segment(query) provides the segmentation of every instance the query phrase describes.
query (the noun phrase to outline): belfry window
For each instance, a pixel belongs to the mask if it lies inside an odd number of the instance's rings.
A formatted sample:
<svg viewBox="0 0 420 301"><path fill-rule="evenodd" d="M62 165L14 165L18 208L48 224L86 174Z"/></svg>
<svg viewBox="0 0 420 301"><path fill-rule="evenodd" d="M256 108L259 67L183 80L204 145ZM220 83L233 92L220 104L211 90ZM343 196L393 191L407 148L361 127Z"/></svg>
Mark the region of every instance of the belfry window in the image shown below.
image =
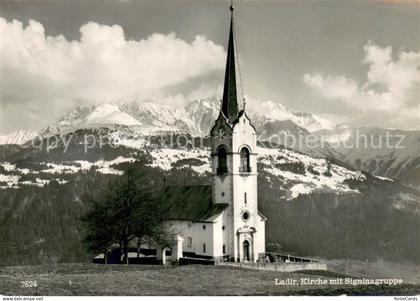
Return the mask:
<svg viewBox="0 0 420 301"><path fill-rule="evenodd" d="M250 153L248 149L244 147L244 148L241 149L240 154L240 172L251 172L250 161Z"/></svg>
<svg viewBox="0 0 420 301"><path fill-rule="evenodd" d="M217 173L219 174L223 173L227 173L227 151L225 147L220 147L217 154L218 158L218 162Z"/></svg>

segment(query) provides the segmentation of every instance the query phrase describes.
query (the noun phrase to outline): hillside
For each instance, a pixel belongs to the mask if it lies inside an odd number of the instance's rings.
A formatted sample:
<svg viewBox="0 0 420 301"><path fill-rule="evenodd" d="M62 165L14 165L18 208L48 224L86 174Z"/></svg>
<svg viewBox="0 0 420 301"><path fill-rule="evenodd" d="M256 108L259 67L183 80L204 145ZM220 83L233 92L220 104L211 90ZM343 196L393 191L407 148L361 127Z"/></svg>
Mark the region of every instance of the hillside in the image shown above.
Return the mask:
<svg viewBox="0 0 420 301"><path fill-rule="evenodd" d="M356 169L363 170L376 175L400 180L412 186L419 188L420 178L420 131L406 131L394 129L369 128L367 127L361 128L338 127L331 130L328 129L320 130L314 133L320 140L322 136L330 145L336 145L335 150L342 155L340 159L344 161Z"/></svg>
<svg viewBox="0 0 420 301"><path fill-rule="evenodd" d="M192 138L186 145L176 147L170 143L177 140L177 135L144 136L133 127L120 125L78 130L62 137L53 148L35 148L28 146L10 151L0 165L0 211L0 232L2 265L44 263L52 258L62 262L86 261L89 257L81 243L83 232L79 218L89 206L82 197L88 192L99 194L113 178L119 176L130 165L147 173L155 190L161 189L164 182L169 186L210 184L208 141ZM379 178L357 171L331 160L316 158L285 148L268 148L261 144L258 150L259 190L259 209L268 219L266 229L266 241L277 250L292 252L300 255L333 258L375 259L384 258L388 260L420 262L420 248L417 233L420 228L419 215L420 209L418 192L395 181ZM83 142L85 136L102 138L102 144L85 149Z"/></svg>
<svg viewBox="0 0 420 301"><path fill-rule="evenodd" d="M258 140L267 146L280 145L308 155L315 158L324 158L343 162L353 169L366 171L375 175L401 181L418 189L418 185L420 177L420 132L392 129L370 128L353 128L348 126L338 125L311 114L294 110L272 101L262 101L252 100L247 107L250 115L257 130ZM0 150L13 145L25 145L37 136L43 138L52 137L57 134L64 134L73 132L79 129L126 126L122 134L136 135L140 142L135 141L132 137L128 137L127 141L138 147L144 136L153 135L159 136L171 133L181 133L199 137L206 137L213 122L217 118L219 110L219 100L215 97L208 97L188 102L182 107L152 102L140 103L136 102L104 103L94 106L80 106L62 117L55 125L51 125L38 133L31 130L22 130L6 135L0 136Z"/></svg>
<svg viewBox="0 0 420 301"><path fill-rule="evenodd" d="M57 141L54 146L40 150L32 147L25 148L20 152L7 158L10 162L6 161L0 164L3 170L1 187L20 187L26 185L37 185L37 182L31 182L24 179L34 178L40 181L47 181L52 178L59 182L63 181L62 176L83 172L93 169L102 174L115 174L119 175L123 172L113 167L123 163L133 162L142 157L149 161L144 165L167 172L173 169L187 168L193 171L198 176L210 176L210 150L206 145L198 146L190 145L195 139L190 136L186 142L177 146L173 145L171 141L175 141L182 136L174 135L152 137L143 135L131 127L120 126L113 128L104 127L99 129L79 130L62 137L57 136ZM359 193L358 189L352 189L347 181L363 181L367 178L364 174L333 163L327 159L319 159L281 147L264 147L263 143L257 151L259 156L259 168L282 183L277 188L284 192L283 199L288 200L294 199L301 194L308 194L316 192L350 193ZM92 149L88 148L83 143L86 136L104 143ZM66 146L66 141L71 142Z"/></svg>
<svg viewBox="0 0 420 301"><path fill-rule="evenodd" d="M156 192L165 185L176 186L211 183L208 130L218 113L218 102L214 97L189 102L185 107L179 108L153 103L104 104L96 106L78 107L59 120L56 125L43 129L34 139L31 131L22 131L3 139L7 144L0 145L0 232L2 265L44 263L54 257L61 262L86 261L90 258L81 242L83 231L79 219L89 206L83 199L87 192L99 195L114 178L122 175L128 165L147 173ZM344 127L330 128L331 124L313 115L295 111L271 102L262 102L259 107L250 107L252 117L258 130L258 177L259 209L268 219L266 226L266 238L270 250L292 252L298 255L342 259L374 260L383 258L392 261L420 262L420 244L418 234L420 227L420 192L414 187L405 186L407 178L414 184L418 169L416 148L419 140L417 131L409 134L405 150L391 152L387 150L380 152L370 149L349 151L333 147L336 141L357 139L354 130ZM303 139L309 138L314 134L320 138L310 147L304 144L288 147L271 137L288 136ZM364 133L379 136L384 131L364 129Z"/></svg>
<svg viewBox="0 0 420 301"><path fill-rule="evenodd" d="M418 185L420 177L420 132L392 129L370 128L355 128L334 124L317 116L291 109L272 101L262 101L252 100L247 107L258 134L258 140L268 146L281 145L316 158L325 158L343 162L356 170L363 170L378 176L399 180L418 189ZM198 137L206 137L213 122L217 118L219 110L219 100L215 97L209 97L187 102L183 108L154 102L139 103L135 102L113 103L104 103L94 106L80 106L62 117L55 125L51 125L38 133L31 130L22 130L6 135L0 136L0 150L13 145L24 145L37 136L44 138L59 134L71 133L79 129L91 128L127 126L130 130L125 129L122 134L136 135L139 140L143 140L143 136L154 135L164 135L168 133L183 133ZM140 143L129 137L129 141L135 148ZM386 146L389 140L391 147Z"/></svg>

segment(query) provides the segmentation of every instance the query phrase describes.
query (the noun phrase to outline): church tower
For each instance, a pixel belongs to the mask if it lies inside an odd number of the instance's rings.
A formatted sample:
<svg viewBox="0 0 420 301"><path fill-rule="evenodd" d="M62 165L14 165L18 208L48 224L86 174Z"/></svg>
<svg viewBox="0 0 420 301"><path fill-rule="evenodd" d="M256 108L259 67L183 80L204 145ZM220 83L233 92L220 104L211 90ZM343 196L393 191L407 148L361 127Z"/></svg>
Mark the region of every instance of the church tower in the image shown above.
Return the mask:
<svg viewBox="0 0 420 301"><path fill-rule="evenodd" d="M257 138L256 131L245 111L245 103L239 112L236 79L235 33L234 28L234 5L230 5L231 17L224 84L223 97L219 115L210 133L211 140L212 190L213 203L227 203L228 207L223 216L223 239L225 255L236 261L256 261L265 250L265 217L258 212L257 179Z"/></svg>

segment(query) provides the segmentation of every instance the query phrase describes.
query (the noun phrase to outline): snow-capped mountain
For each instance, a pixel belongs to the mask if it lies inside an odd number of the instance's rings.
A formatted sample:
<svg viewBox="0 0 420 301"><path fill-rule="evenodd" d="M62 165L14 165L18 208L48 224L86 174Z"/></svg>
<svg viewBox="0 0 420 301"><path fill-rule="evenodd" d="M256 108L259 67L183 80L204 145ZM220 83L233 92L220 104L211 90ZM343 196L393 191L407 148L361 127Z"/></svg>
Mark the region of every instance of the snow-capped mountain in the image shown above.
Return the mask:
<svg viewBox="0 0 420 301"><path fill-rule="evenodd" d="M111 125L115 124L133 126L140 125L140 122L126 112L121 111L119 107L114 104L110 104L104 103L100 105L95 107L95 106L78 107L74 110L65 116L57 122L57 128L62 131L65 130L70 130L78 128L83 128L90 127L98 125Z"/></svg>
<svg viewBox="0 0 420 301"><path fill-rule="evenodd" d="M213 123L217 118L219 113L220 107L220 102L215 98L209 98L205 99L197 100L191 102L186 105L184 109L187 116L191 116L189 118L190 122L189 127L195 133L199 133L203 136L207 136Z"/></svg>
<svg viewBox="0 0 420 301"><path fill-rule="evenodd" d="M135 102L116 104L105 104L95 107L80 107L61 119L56 126L61 132L66 132L76 128L85 128L95 126L107 126L111 124L132 126L137 135L158 135L169 132L174 133L187 133L193 136L206 137L219 113L220 103L215 96L189 102L183 107L177 107L166 104L160 104L152 102L140 103ZM254 105L247 110L257 129L259 141L271 141L310 155L316 157L340 157L329 146L316 143L315 147L308 147L302 142L288 146L286 138L292 136L296 141L306 139L314 129L332 126L331 124L310 114L289 109L282 105L269 101L256 105L254 100ZM118 118L109 118L109 111L118 114ZM280 139L272 140L273 136Z"/></svg>
<svg viewBox="0 0 420 301"><path fill-rule="evenodd" d="M38 134L38 132L29 129L27 130L19 130L14 132L7 135L0 135L0 145L5 144L16 144L20 145L25 143L35 138Z"/></svg>
<svg viewBox="0 0 420 301"><path fill-rule="evenodd" d="M333 123L329 121L314 115L304 112L297 111L286 107L280 103L272 102L274 101L256 102L254 101L252 106L250 107L251 111L251 115L259 122L264 123L268 121L280 121L289 120L301 127L305 129L309 132L312 132L323 129L330 129L334 127Z"/></svg>
<svg viewBox="0 0 420 301"><path fill-rule="evenodd" d="M215 120L219 113L220 103L216 97L209 97L189 102L183 107L176 107L171 105L152 102L139 103L135 102L116 104L102 104L98 106L93 106L79 107L65 116L57 123L57 127L62 130L67 130L94 124L106 124L141 125L145 132L149 131L150 134L167 131L174 132L186 132L195 136L207 136L214 120ZM310 132L324 128L330 128L331 125L326 121L307 113L295 111L273 102L268 101L250 108L250 115L257 126L263 125L267 122L271 122L289 120ZM118 114L118 118L110 117L108 111L112 111L112 114Z"/></svg>
<svg viewBox="0 0 420 301"><path fill-rule="evenodd" d="M82 124L85 119L86 121L86 117L95 109L95 106L79 106L74 109L74 110L70 112L60 119L57 123L57 127L62 130L70 129L75 128Z"/></svg>
<svg viewBox="0 0 420 301"><path fill-rule="evenodd" d="M377 128L352 128L344 126L337 126L333 128L331 123L311 114L295 111L275 102L269 101L258 103L253 101L247 110L257 129L259 141L270 141L273 136L281 137L277 143L314 157L323 158L334 158L345 162L354 168L360 170L365 170L379 176L405 179L407 183L417 182L420 178L420 131L412 131L388 130ZM166 132L177 133L186 133L196 136L207 137L211 127L219 112L220 103L216 97L209 97L189 102L183 107L177 107L153 102L139 103L135 102L114 104L105 103L95 106L79 106L59 120L56 125L47 128L39 133L30 130L24 131L18 131L9 135L0 136L0 144L23 144L37 136L45 137L57 133L65 133L84 128L107 127L116 125L125 126L125 131L137 137L137 141L129 140L137 145L141 144L141 137L149 135L159 135ZM308 147L305 143L290 145L281 139L290 136L303 140L310 136L314 135L319 140L314 142L315 146ZM387 134L393 136L394 145L400 134L405 137L402 143L402 148L375 147L381 138L382 145L386 144ZM360 144L361 136L371 137L366 146L349 148L342 146Z"/></svg>
<svg viewBox="0 0 420 301"><path fill-rule="evenodd" d="M102 104L94 109L86 118L84 121L84 126L100 124L99 125L113 124L128 125L140 125L140 122L133 117L126 113L121 111L116 105L106 104Z"/></svg>
<svg viewBox="0 0 420 301"><path fill-rule="evenodd" d="M204 137L208 135L212 124L219 114L220 102L216 97L208 97L187 103L184 107L180 107L152 102L137 103L137 102L112 104L106 103L94 106L79 106L61 118L56 125L52 125L43 131L42 137L59 132L67 132L82 128L91 128L97 126L124 125L137 127L145 134L153 134L165 132L184 132L196 136ZM331 127L331 123L311 114L297 111L287 108L281 104L270 101L255 103L247 110L257 128L265 128L264 135L274 134L267 132L267 123L278 124L279 121L289 121L308 132ZM37 136L37 132L28 130L24 131L18 131L9 135L0 136L0 144L23 144Z"/></svg>
<svg viewBox="0 0 420 301"><path fill-rule="evenodd" d="M109 104L105 103L98 106L80 106L62 118L57 123L57 129L62 132L67 132L77 128L108 125L118 125L141 126L139 129L142 133L151 135L164 132L183 132L198 136L203 136L207 135L213 121L218 113L217 101L213 98L208 98L190 102L184 107L177 107L165 104L161 104L153 102L147 102L141 103L135 102L115 104Z"/></svg>

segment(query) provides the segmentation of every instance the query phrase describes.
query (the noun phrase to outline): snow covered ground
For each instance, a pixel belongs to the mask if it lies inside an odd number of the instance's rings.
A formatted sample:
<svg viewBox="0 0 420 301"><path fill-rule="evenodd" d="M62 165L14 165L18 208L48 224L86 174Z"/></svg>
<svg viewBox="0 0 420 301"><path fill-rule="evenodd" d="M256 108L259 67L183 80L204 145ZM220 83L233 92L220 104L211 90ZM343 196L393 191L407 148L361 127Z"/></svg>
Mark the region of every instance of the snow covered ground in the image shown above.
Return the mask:
<svg viewBox="0 0 420 301"><path fill-rule="evenodd" d="M278 189L286 191L285 196L286 200L293 200L300 196L317 192L350 193L358 193L358 190L350 188L346 180L364 181L366 177L362 172L350 170L344 167L331 163L326 159L314 158L288 149L259 147L257 151L259 164L269 176L267 180L273 183L281 183ZM136 130L122 131L117 130L109 132L110 138L116 144L130 148L135 152L140 151L151 156L152 162L148 165L154 168L159 168L164 171L168 171L174 168L190 168L200 176L209 175L211 171L210 162L210 148L192 148L178 149L153 147L148 139ZM113 167L113 165L126 162L134 162L136 158L120 156L112 160L99 160L95 162L84 160L57 162L41 162L37 171L26 168L19 168L14 164L6 161L0 164L0 188L18 187L24 185L30 185L43 186L48 184L50 180L42 179L42 174L47 174L57 176L56 180L62 185L66 182L58 177L63 174L73 174L94 169L99 172L105 174L122 175L122 171ZM396 201L396 206L404 207L412 203L412 200L403 195ZM28 174L37 174L36 180L28 181L19 180L21 177ZM383 181L393 181L389 178L376 177ZM2 168L5 174L1 174Z"/></svg>
<svg viewBox="0 0 420 301"><path fill-rule="evenodd" d="M327 159L317 159L285 149L280 149L258 148L259 162L264 165L264 170L273 176L281 179L281 181L289 191L290 195L289 199L293 199L297 197L301 194L307 194L318 191L325 191L341 193L353 192L358 193L358 191L350 188L344 181L349 179L362 180L366 179L364 174L358 171L352 171L340 166L333 164L328 164ZM200 165L192 165L191 168L199 174L211 173L209 154L210 149L195 149L191 150L169 149L160 149L151 151L153 159L152 167L158 167L164 170L170 170L176 161L188 159L198 159L204 163ZM274 164L291 163L298 163L301 162L306 167L303 175L292 171L284 170L277 168ZM320 174L319 175L312 173L307 169L310 168ZM329 169L330 175L324 175Z"/></svg>
<svg viewBox="0 0 420 301"><path fill-rule="evenodd" d="M200 165L192 165L191 168L199 174L203 174L207 172L211 172L209 155L210 149L194 149L190 150L176 149L157 149L150 152L153 158L153 163L149 166L161 168L163 170L169 170L172 168L172 164L180 160L191 159L197 159L204 162ZM187 164L185 167L189 167Z"/></svg>
<svg viewBox="0 0 420 301"><path fill-rule="evenodd" d="M307 194L318 191L333 191L338 193L353 192L359 192L350 188L344 181L349 179L364 180L365 176L360 171L352 171L340 166L333 164L329 164L326 159L317 159L285 149L276 149L260 148L258 149L260 163L265 163L265 171L270 173L290 185L289 189L290 195L289 199L293 199L297 197L301 194ZM298 173L277 168L273 163L300 163L304 164L305 173Z"/></svg>
<svg viewBox="0 0 420 301"><path fill-rule="evenodd" d="M33 181L20 181L22 175L31 174L49 174L53 175L68 174L73 174L82 171L87 171L93 168L100 173L105 174L122 175L123 171L113 168L112 165L128 162L133 162L137 159L120 156L112 160L107 161L103 160L99 160L95 162L91 162L84 160L79 160L68 162L57 163L47 162L41 162L40 164L41 170L32 170L25 168L17 168L16 165L8 162L4 162L0 163L0 166L4 168L5 171L12 174L0 174L0 188L4 189L7 188L17 188L22 185L30 185L42 187L50 183L51 180L38 177ZM64 180L59 178L53 178L60 184L64 184L68 182Z"/></svg>
<svg viewBox="0 0 420 301"><path fill-rule="evenodd" d="M42 169L41 172L46 173L55 174L68 173L72 174L81 171L86 171L94 167L98 171L104 174L111 174L122 175L124 172L111 167L113 165L128 162L133 162L137 159L133 158L127 158L119 156L115 159L109 161L99 160L95 162L91 162L84 160L78 160L65 163L67 164L45 163L40 163L48 168Z"/></svg>
<svg viewBox="0 0 420 301"><path fill-rule="evenodd" d="M343 167L333 164L329 164L326 159L317 159L286 149L263 148L258 148L259 162L270 176L279 179L283 186L278 188L288 190L287 196L289 200L297 198L300 194L309 194L313 192L324 191L340 193L359 192L349 187L344 181L348 179L364 180L365 176L361 172L349 170ZM79 160L68 162L41 162L39 171L18 168L13 164L6 162L0 164L9 174L1 175L0 182L3 182L3 187L11 187L15 185L29 185L29 182L19 182L20 177L25 174L48 174L52 175L73 174L82 171L87 171L93 168L99 172L105 174L121 175L122 171L115 169L113 165L126 162L134 162L136 158L119 156L113 160L106 161L102 160L91 162L84 160ZM162 148L158 149L149 148L148 152L154 161L149 166L167 171L173 168L176 163L180 161L178 168L190 168L198 174L203 175L211 173L209 152L209 148L177 149ZM135 139L120 140L121 144L143 150L146 145L144 141ZM303 164L304 170L300 172L278 166L284 164ZM33 185L44 185L48 182L36 181Z"/></svg>

